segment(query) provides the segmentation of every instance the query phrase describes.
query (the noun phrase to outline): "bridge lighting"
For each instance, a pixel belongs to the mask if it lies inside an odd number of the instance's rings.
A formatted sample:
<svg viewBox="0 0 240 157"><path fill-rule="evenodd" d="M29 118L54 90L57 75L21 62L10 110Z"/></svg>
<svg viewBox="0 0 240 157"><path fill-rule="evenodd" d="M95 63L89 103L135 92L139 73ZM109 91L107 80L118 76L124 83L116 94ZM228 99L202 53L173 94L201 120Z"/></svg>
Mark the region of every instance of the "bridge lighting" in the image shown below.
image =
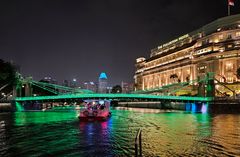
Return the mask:
<svg viewBox="0 0 240 157"><path fill-rule="evenodd" d="M208 105L209 104L203 104L201 110L202 113L207 113Z"/></svg>
<svg viewBox="0 0 240 157"><path fill-rule="evenodd" d="M103 105L105 103L103 102L105 101L101 100L100 99L99 104Z"/></svg>
<svg viewBox="0 0 240 157"><path fill-rule="evenodd" d="M192 109L192 112L196 112L197 111L197 107L195 103L192 103L192 107L191 105Z"/></svg>
<svg viewBox="0 0 240 157"><path fill-rule="evenodd" d="M190 101L203 101L205 102L212 101L212 97L197 97L179 96L161 96L145 94L62 94L64 95L50 96L45 96L27 97L19 97L15 98L16 101L20 101L45 100L65 99L78 99L80 98L87 99L95 98L93 99L99 98L103 99L104 98L111 100L109 99L127 98L131 99L132 98L136 99L139 98L145 98L161 100L174 100L174 101L178 100L183 101L183 100Z"/></svg>

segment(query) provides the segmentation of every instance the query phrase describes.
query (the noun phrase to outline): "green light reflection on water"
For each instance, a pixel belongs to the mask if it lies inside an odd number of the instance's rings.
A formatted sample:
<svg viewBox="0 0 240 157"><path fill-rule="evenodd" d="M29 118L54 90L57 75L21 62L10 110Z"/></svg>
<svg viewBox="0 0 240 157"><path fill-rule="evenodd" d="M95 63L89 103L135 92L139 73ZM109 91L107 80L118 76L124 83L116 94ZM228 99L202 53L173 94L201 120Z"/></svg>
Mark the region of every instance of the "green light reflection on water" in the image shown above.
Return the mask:
<svg viewBox="0 0 240 157"><path fill-rule="evenodd" d="M17 102L15 103L16 107L16 111L20 112L23 111L24 111L24 109L20 102Z"/></svg>
<svg viewBox="0 0 240 157"><path fill-rule="evenodd" d="M65 112L15 112L15 125L28 127L31 124L37 124L33 127L39 129L47 127L49 126L44 124L51 124L50 126L57 129L51 130L57 135L63 134L62 138L58 137L57 139L62 139L61 143L69 143L69 146L64 145L58 143L58 140L53 140L54 138L52 133L36 131L38 133L42 134L41 137L50 137L51 141L47 144L51 146L48 152L52 153L60 151L62 149L71 148L70 146L80 142L89 145L96 144L96 141L108 143L110 144L115 143L112 147L116 154L127 155L124 153L131 154L134 152L134 146L132 142L138 128L143 128L143 147L145 156L153 156L157 155L166 156L170 156L169 152L173 152L176 154L192 153L193 149L197 149L196 144L202 149L207 149L207 147L198 141L211 136L211 124L210 126L211 119L208 114L194 114L182 112L177 112L149 113L142 110L138 111L120 110L112 110L112 116L110 120L105 123L75 123L67 125L67 130L66 127L65 122L74 122L78 121L77 117L78 113L77 111ZM39 137L32 137L30 142L35 142ZM96 128L100 127L102 128L96 132ZM98 139L94 139L95 135L98 135ZM81 136L81 141L77 136ZM77 126L75 124L79 125L79 131ZM68 141L73 138L73 141ZM45 150L49 147L44 147Z"/></svg>
<svg viewBox="0 0 240 157"><path fill-rule="evenodd" d="M15 124L18 125L36 124L41 124L50 123L66 121L71 121L78 120L77 117L79 112L78 111L64 112L47 112L38 111L34 112L16 112L15 115Z"/></svg>

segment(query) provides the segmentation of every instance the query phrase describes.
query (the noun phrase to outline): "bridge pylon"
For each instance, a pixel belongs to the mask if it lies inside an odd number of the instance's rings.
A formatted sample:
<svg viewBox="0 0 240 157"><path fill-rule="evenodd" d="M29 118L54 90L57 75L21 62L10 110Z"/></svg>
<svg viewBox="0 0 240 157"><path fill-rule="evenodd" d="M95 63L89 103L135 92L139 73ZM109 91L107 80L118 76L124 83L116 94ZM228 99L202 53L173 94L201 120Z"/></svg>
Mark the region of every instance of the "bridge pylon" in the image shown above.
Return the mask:
<svg viewBox="0 0 240 157"><path fill-rule="evenodd" d="M201 97L205 97L205 82L200 81L203 79L199 76L198 77L198 82L197 80L198 84L198 96Z"/></svg>
<svg viewBox="0 0 240 157"><path fill-rule="evenodd" d="M29 77L25 79L24 80L20 78L19 77L16 84L13 88L13 97L24 97L28 96L26 97L32 96L32 91L33 91L31 82L32 78L33 77Z"/></svg>
<svg viewBox="0 0 240 157"><path fill-rule="evenodd" d="M215 74L212 72L208 72L206 76L205 75L205 79L200 77L199 75L198 78L198 96L205 97L215 97L215 81L214 83Z"/></svg>
<svg viewBox="0 0 240 157"><path fill-rule="evenodd" d="M215 74L213 72L209 72L208 74L207 72L207 76L206 83L207 81L206 92L206 96L209 97L215 97L215 81L214 83Z"/></svg>

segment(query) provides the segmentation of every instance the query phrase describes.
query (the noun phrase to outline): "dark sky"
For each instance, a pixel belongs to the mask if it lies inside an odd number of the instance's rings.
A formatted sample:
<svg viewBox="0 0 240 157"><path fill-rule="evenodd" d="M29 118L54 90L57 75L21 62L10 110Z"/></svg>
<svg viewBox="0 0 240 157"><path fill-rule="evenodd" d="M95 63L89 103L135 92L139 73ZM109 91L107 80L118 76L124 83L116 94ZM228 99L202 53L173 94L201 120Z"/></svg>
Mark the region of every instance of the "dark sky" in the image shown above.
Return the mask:
<svg viewBox="0 0 240 157"><path fill-rule="evenodd" d="M150 50L161 44L181 35L188 33L216 19L227 15L227 0L80 0L76 1L66 0L19 0L15 1L11 0L0 0L0 58L9 61L11 60L21 66L21 73L26 76L31 75L36 81L46 76L51 76L60 82L64 79L68 79L77 78L79 82L86 81L96 81L99 74L103 71L107 73L109 81L112 85L118 84L122 81L129 82L133 82L134 68L135 59L142 56L149 57ZM235 7L232 7L232 13L236 14L240 12L240 2L236 0Z"/></svg>

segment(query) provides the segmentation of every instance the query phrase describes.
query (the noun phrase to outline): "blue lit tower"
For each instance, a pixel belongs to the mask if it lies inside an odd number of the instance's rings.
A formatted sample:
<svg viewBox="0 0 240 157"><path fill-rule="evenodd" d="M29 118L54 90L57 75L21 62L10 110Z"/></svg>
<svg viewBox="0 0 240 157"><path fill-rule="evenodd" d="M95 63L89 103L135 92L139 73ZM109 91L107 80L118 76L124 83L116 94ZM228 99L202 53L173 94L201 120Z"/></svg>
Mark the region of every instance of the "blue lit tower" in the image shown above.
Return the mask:
<svg viewBox="0 0 240 157"><path fill-rule="evenodd" d="M108 85L107 81L107 77L106 73L102 72L99 77L98 89L98 93L106 93L107 91L107 85Z"/></svg>

